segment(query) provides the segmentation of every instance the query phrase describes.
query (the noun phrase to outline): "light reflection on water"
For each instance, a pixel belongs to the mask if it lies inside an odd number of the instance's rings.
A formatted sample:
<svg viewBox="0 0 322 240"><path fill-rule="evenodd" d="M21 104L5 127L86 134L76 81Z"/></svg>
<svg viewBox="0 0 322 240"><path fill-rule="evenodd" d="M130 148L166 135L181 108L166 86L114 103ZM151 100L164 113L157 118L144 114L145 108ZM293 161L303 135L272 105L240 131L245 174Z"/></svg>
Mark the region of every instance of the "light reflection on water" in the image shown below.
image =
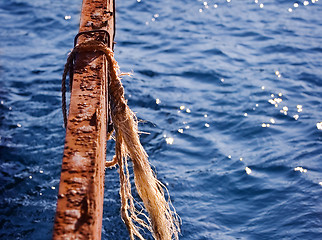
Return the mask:
<svg viewBox="0 0 322 240"><path fill-rule="evenodd" d="M142 121L140 130L151 134L142 134L141 138L160 179L168 186L174 204L183 221L181 239L318 239L322 230L314 223L321 222L320 196L322 192L321 145L322 122L321 109L322 54L321 47L321 3L317 1L172 1L125 0L117 3L116 57L123 72L134 72L134 78L124 77L125 90L131 107ZM1 239L50 239L57 194L64 137L60 107L60 79L66 57L78 28L80 1L39 1L3 1L0 5L0 26L1 56L0 117L1 199ZM104 204L103 239L127 239L128 235L119 215L119 185L117 171L108 169L106 175L106 188ZM108 159L112 157L114 151L108 150ZM108 142L108 149L113 149L113 142Z"/></svg>

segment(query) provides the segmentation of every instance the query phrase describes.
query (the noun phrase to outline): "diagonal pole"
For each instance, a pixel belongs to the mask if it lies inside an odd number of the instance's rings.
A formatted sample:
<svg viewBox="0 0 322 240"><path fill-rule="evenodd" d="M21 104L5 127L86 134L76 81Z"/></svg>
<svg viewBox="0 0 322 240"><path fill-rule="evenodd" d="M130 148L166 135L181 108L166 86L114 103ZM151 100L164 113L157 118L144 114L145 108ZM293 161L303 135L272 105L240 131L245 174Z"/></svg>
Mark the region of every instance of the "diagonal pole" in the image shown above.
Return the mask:
<svg viewBox="0 0 322 240"><path fill-rule="evenodd" d="M81 52L75 57L72 72L73 80L69 111L66 130L66 134L59 189L53 235L53 240L64 239L101 239L104 187L106 151L107 117L108 97L107 90L107 63L104 54L97 52ZM113 0L83 0L79 32L76 42L79 43L90 40L95 40L104 42L109 47L113 47L115 19L114 5Z"/></svg>

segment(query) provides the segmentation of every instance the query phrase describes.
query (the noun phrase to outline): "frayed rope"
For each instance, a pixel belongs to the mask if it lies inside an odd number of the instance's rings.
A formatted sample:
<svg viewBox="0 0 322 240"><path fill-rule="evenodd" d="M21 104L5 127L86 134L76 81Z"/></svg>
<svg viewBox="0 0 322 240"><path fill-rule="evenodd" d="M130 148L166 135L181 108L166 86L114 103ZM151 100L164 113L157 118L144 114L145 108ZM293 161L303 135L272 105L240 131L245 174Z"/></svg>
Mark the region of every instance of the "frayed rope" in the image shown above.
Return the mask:
<svg viewBox="0 0 322 240"><path fill-rule="evenodd" d="M110 79L108 90L111 101L111 115L114 126L116 139L115 151L115 155L112 162L106 162L106 167L110 167L119 164L120 183L121 211L121 216L129 232L131 240L135 240L135 236L142 240L144 239L140 232L140 226L151 231L155 239L160 240L166 240L177 239L180 232L180 219L171 203L170 198L166 201L164 191L168 189L156 178L150 166L147 154L140 142L139 137L137 120L134 114L128 106L124 96L124 89L121 82L119 66L114 58L114 52L100 41L91 40L77 45L75 47L69 55L64 70L62 83L63 99L62 103L65 127L67 123L66 96L64 90L66 93L66 77L76 53L83 52L102 52L106 57L108 64L108 72ZM128 157L132 160L133 164L135 186L140 197L149 216L146 216L142 211L138 211L135 206L135 201L131 193L131 184L127 161Z"/></svg>

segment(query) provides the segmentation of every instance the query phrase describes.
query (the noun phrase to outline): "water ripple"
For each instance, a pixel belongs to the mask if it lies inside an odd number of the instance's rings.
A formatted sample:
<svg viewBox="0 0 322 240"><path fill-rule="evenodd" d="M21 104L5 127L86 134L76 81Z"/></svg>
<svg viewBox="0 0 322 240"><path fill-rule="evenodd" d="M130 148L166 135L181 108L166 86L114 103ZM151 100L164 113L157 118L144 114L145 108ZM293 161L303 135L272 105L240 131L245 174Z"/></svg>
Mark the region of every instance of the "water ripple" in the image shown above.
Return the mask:
<svg viewBox="0 0 322 240"><path fill-rule="evenodd" d="M321 82L322 66L320 1L297 2L283 1L218 1L166 1L129 0L117 2L117 26L115 54L123 72L134 72L134 78L124 77L123 81L128 102L140 121L141 139L162 182L168 186L174 205L183 220L181 239L317 239L321 234L321 205L318 198L322 193L321 145L322 133L318 126L321 121ZM0 239L50 239L56 204L65 131L62 126L60 80L67 54L72 47L74 35L78 32L80 1L10 1L0 2L0 56L0 147L1 213ZM120 202L118 173L114 170L106 170L106 190L104 198L103 239L128 239L128 233L119 216ZM113 157L114 141L109 141L107 149L108 159Z"/></svg>

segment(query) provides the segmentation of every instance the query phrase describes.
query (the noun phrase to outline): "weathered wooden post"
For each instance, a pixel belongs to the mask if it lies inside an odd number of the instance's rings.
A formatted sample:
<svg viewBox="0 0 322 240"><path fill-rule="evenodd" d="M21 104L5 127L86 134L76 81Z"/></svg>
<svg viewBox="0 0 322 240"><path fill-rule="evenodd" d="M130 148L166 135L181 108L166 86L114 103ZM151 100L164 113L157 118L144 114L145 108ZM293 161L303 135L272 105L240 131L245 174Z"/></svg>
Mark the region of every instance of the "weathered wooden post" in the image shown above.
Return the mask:
<svg viewBox="0 0 322 240"><path fill-rule="evenodd" d="M106 154L107 112L108 103L107 95L107 64L104 53L98 52L83 52L77 54L74 60L73 73L73 83L66 132L66 138L62 163L61 175L53 235L53 239L84 239L88 240L93 239L101 239L104 187L105 166ZM113 0L83 0L79 32L76 40L78 44L89 40L95 40L104 42L109 47L113 48L115 17L115 8Z"/></svg>

